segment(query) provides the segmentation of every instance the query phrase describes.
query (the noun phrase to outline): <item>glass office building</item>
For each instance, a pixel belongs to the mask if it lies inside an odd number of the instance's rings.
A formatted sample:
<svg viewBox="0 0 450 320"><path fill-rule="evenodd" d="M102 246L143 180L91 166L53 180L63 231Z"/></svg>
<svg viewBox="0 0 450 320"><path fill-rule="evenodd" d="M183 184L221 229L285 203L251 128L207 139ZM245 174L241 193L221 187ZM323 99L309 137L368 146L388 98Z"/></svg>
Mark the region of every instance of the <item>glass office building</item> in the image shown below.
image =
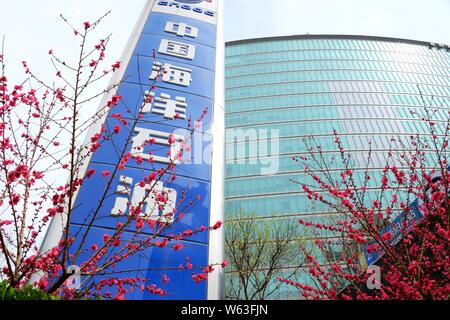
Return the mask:
<svg viewBox="0 0 450 320"><path fill-rule="evenodd" d="M362 36L326 36L301 35L297 36L251 39L227 43L225 62L227 153L225 199L226 215L238 211L251 212L260 217L294 217L313 218L330 213L308 201L300 186L290 180L305 180L302 167L291 158L307 153L305 140L312 137L330 157L337 151L332 132L337 129L343 143L352 154L355 168L364 168L370 141L373 152L372 156L373 176L379 175L386 162L386 153L391 148L401 148L400 141L412 133L429 134L428 127L415 116L411 115L411 110L423 109L424 101L437 109L438 120L447 121L450 92L450 52L447 46L410 40ZM362 170L355 170L355 178L363 180ZM271 149L277 158L269 158ZM269 143L271 137L279 143Z"/></svg>

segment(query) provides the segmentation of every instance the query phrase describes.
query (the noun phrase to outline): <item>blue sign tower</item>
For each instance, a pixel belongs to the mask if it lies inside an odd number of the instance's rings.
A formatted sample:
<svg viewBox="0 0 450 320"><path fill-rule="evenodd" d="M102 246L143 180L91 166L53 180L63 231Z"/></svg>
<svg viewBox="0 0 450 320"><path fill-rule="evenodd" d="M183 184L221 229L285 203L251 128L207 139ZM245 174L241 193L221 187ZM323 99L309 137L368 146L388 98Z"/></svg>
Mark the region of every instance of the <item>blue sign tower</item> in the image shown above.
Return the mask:
<svg viewBox="0 0 450 320"><path fill-rule="evenodd" d="M200 139L204 143L191 145L190 156L200 154L202 158L192 161L180 160L176 167L177 178L166 186L162 180L154 187L168 193L168 203L174 206L185 191L194 193L201 201L187 219L182 219L173 224L173 228L158 235L162 239L172 233L202 226L211 226L223 217L224 130L223 55L221 0L176 0L170 1L148 0L122 57L122 69L116 73L111 83L121 83L116 92L105 95L101 107L115 94L122 96L122 101L89 131L88 140L103 126L112 129L116 120L114 114L140 118L131 131L123 130L114 135L86 162L84 170L93 169L97 172L111 171L114 165L120 161L120 155L128 152L134 160L145 160L138 166L136 161L128 161L123 169L113 180L97 217L91 225L87 243L100 243L103 235L116 227L121 214L126 213L129 205L141 201L143 187L138 185L145 175L169 165L189 131L187 120L201 118ZM166 297L138 291L127 297L133 299L223 299L223 271L217 270L210 275L207 281L195 286L188 272L180 272L175 268L184 262L187 255L200 266L223 261L223 231L217 230L210 232L203 232L182 241L184 250L176 251L171 248L149 248L144 254L127 259L127 270L134 269L157 285L161 278L160 270L170 278ZM76 196L71 223L71 227L82 229L89 225L85 215L98 205L104 185L102 179L86 179ZM43 244L44 250L57 244L63 233L61 217L52 221ZM151 217L161 215L160 209L153 211L148 203L143 213ZM150 151L139 147L150 138L154 142ZM130 225L122 237L132 237L135 227ZM174 140L173 144L166 143L170 137ZM124 143L131 134L132 140ZM150 153L152 162L147 161ZM205 140L210 146L205 148ZM164 221L170 225L174 221Z"/></svg>

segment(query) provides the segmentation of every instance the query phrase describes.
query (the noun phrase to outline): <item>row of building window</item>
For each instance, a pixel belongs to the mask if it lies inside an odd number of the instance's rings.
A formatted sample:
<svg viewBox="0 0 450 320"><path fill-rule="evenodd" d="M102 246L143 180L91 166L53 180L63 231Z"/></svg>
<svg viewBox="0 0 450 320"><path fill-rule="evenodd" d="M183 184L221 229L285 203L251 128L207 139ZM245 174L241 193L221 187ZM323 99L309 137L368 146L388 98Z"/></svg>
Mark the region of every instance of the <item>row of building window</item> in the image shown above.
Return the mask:
<svg viewBox="0 0 450 320"><path fill-rule="evenodd" d="M416 64L405 62L379 61L353 60L324 60L306 61L302 61L275 62L228 68L225 71L225 76L227 80L232 78L255 74L260 74L294 72L298 72L318 70L369 70L383 72L387 71L408 72L415 72L424 74L450 76L450 66L442 67L437 67L433 65Z"/></svg>
<svg viewBox="0 0 450 320"><path fill-rule="evenodd" d="M247 139L258 139L258 135L267 133L267 138L301 137L302 136L332 134L335 129L342 135L349 134L375 134L379 133L396 135L397 134L414 133L425 134L430 132L429 125L420 120L412 120L404 121L393 119L372 119L368 121L363 121L360 119L330 119L327 121L291 122L292 123L269 124L264 124L252 127L256 131L248 130L252 128L247 128L247 132L238 132L234 130L228 130L227 134L231 140L226 143L231 143L243 141ZM445 130L445 126L437 126L436 129L439 134ZM260 130L267 130L263 132Z"/></svg>
<svg viewBox="0 0 450 320"><path fill-rule="evenodd" d="M281 51L239 56L226 56L225 63L226 68L241 66L275 62L287 62L301 60L354 60L403 62L448 67L450 55L448 55L444 58L431 55L419 55L407 53L401 53L374 51L337 50L313 50L309 51Z"/></svg>
<svg viewBox="0 0 450 320"><path fill-rule="evenodd" d="M436 96L450 96L450 87L448 84L442 85L429 85L430 82L425 81L421 82L416 82L410 81L405 73L395 75L398 79L394 82L377 82L378 81L393 81L395 80L387 80L394 74L387 74L383 75L374 73L372 75L374 79L368 79L375 81L375 84L370 87L366 79L358 79L351 77L346 78L346 75L336 76L324 81L297 80L300 78L304 78L305 74L296 74L291 77L298 79L291 82L286 77L286 82L282 84L281 79L273 79L277 81L266 84L262 84L265 80L254 80L262 83L258 85L254 83L251 87L243 85L227 89L226 94L226 102L241 99L249 99L267 96L294 94L307 94L336 92L334 84L340 80L351 80L344 83L355 84L346 91L341 91L350 93L359 92L360 88L358 88L357 80L361 80L361 85L366 84L364 93L371 93L367 90L372 90L377 89L383 91L376 91L377 94L389 93L408 94L419 94L421 93ZM322 73L332 75L333 71L325 71ZM274 78L282 78L282 76L273 75Z"/></svg>
<svg viewBox="0 0 450 320"><path fill-rule="evenodd" d="M266 110L258 111L252 111L226 115L226 128L253 126L258 124L279 123L294 121L309 120L324 120L344 118L371 119L369 118L392 119L404 119L408 121L416 116L412 116L411 112L415 111L419 112L423 112L420 108L414 107L392 106L377 106L372 108L368 108L358 105L347 105L343 106L325 106L301 107L280 109L275 112L267 112ZM448 120L448 109L439 107L433 115L433 119L444 121Z"/></svg>
<svg viewBox="0 0 450 320"><path fill-rule="evenodd" d="M384 95L369 93L331 93L312 94L296 94L282 95L263 97L252 99L226 101L225 113L229 114L241 112L248 112L258 110L265 110L305 106L319 106L334 105L339 100L344 105L358 105L370 107L377 105L403 105L407 107L418 106L416 107L433 106L439 107L445 106L449 106L449 101L448 97L433 96L402 94L382 94Z"/></svg>
<svg viewBox="0 0 450 320"><path fill-rule="evenodd" d="M325 151L334 151L336 148L333 131L323 132L318 135L307 134L296 136L282 136L269 132L264 139L258 136L258 132L233 132L227 131L226 144L227 160L257 157L274 154L272 148L277 148L280 155L305 152L308 150L307 145L318 145ZM384 150L397 147L401 148L411 146L411 142L408 129L417 128L413 122L410 127L405 122L401 132L397 132L389 133L385 131L381 131L375 134L364 133L358 134L355 133L345 134L336 129L342 141L346 147L355 150L359 149L368 150L370 146L374 150ZM431 136L429 126L423 125L423 129L422 138L428 138ZM442 135L444 129L436 128L436 131Z"/></svg>
<svg viewBox="0 0 450 320"><path fill-rule="evenodd" d="M257 216L287 215L295 214L308 216L318 212L327 212L331 209L329 207L319 202L312 202L305 193L293 194L292 193L288 195L271 195L267 196L230 199L226 199L225 208L226 214L232 214L242 211L248 214L254 214ZM379 195L379 190L368 189L365 194L368 202ZM274 193L275 186L269 192ZM293 182L288 181L284 183L288 184ZM301 186L297 186L300 190ZM389 197L387 193L385 197Z"/></svg>
<svg viewBox="0 0 450 320"><path fill-rule="evenodd" d="M274 166L274 162L270 163L271 159L266 158L255 161L251 160L242 161L240 165L234 162L228 161L226 167L226 173L227 181L232 181L236 179L244 179L241 183L245 183L245 179L260 176L262 172L267 172L267 168L270 166L278 169L275 174L292 174L304 171L305 165L309 165L312 170L316 170L318 164L314 161L322 161L331 160L328 164L329 170L340 170L344 167L342 164L342 160L338 152L323 156L317 156L316 160L312 160L310 154L308 159L297 162L292 159L292 156L284 156L276 159L278 168ZM389 162L389 165L396 165L400 167L404 165L398 156L393 157L388 159L388 150L380 151L373 150L370 156L370 160L368 160L368 152L354 151L350 152L352 157L351 162L351 168L365 168L368 162L372 168L384 168ZM434 155L428 153L425 157L425 162L428 167L433 167L437 165ZM401 152L409 153L414 151L402 150Z"/></svg>
<svg viewBox="0 0 450 320"><path fill-rule="evenodd" d="M423 55L430 55L442 57L448 57L448 53L444 50L431 50L428 46L390 41L380 41L375 39L371 40L347 39L282 39L278 40L251 43L235 44L226 47L226 53L227 57L251 54L262 52L282 51L293 50L325 50L329 49L336 50L366 50L392 52L405 52Z"/></svg>
<svg viewBox="0 0 450 320"><path fill-rule="evenodd" d="M250 196L267 195L283 193L302 193L302 184L313 186L317 184L309 174L300 174L291 174L271 176L266 177L262 176L254 178L238 179L229 180L226 185L225 192L225 198L246 197ZM379 188L381 185L382 171L371 171L369 174L371 178L369 181L365 182L365 172L354 170L352 176L357 186L361 186L365 185L369 188ZM343 170L331 171L330 170L329 175L333 181L342 181L340 175Z"/></svg>
<svg viewBox="0 0 450 320"><path fill-rule="evenodd" d="M226 176L229 182L234 178L244 178L261 175L262 169L268 167L271 159L266 157L258 159L245 159L240 162L228 160L226 164ZM294 161L293 156L301 155L299 153L295 153L288 155L277 157L277 174L298 172L302 172L306 163L312 168L315 168L315 164L310 155L304 155L309 158L305 160L297 158L298 161ZM370 165L374 168L383 168L388 162L388 149L382 150L372 150L370 158ZM368 161L368 151L357 151L348 149L352 157L351 162L353 168L365 168ZM339 153L335 147L334 152L325 153L319 158L328 163L331 170L338 169L342 169L342 162ZM433 166L435 162L430 154L425 155L427 165ZM402 165L398 157L395 157L389 160L390 165L395 164Z"/></svg>
<svg viewBox="0 0 450 320"><path fill-rule="evenodd" d="M277 73L267 74L262 76L258 75L243 76L226 80L226 86L227 92L231 92L236 89L241 89L245 87L282 84L297 82L317 82L321 81L325 82L334 81L373 82L373 81L392 82L403 82L418 85L425 87L431 85L446 86L450 86L450 78L438 76L415 73L395 72L388 72L345 70L324 70L320 71L309 71L299 72ZM416 88L413 92L417 92Z"/></svg>

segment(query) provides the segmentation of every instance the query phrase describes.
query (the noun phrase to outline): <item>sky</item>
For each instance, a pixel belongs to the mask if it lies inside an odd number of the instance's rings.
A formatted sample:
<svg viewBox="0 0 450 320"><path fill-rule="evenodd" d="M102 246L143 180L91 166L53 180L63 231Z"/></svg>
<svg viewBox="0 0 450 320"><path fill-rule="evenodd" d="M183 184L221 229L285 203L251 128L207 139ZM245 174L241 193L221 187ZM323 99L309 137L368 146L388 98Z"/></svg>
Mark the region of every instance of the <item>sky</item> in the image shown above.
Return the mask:
<svg viewBox="0 0 450 320"><path fill-rule="evenodd" d="M225 0L224 22L225 26L225 41L280 35L309 34L358 34L396 37L450 44L450 0L245 0ZM20 61L26 60L35 72L41 74L43 78L55 76L47 54L50 47L65 57L74 57L77 49L70 45L72 36L69 29L62 22L58 15L63 14L75 24L93 20L108 11L112 11L109 17L105 20L101 29L104 34L112 33L109 52L111 61L119 59L128 38L146 0L4 0L0 0L0 37L5 36L5 51L7 59L9 77L14 80L18 74ZM106 86L106 81L98 85Z"/></svg>
<svg viewBox="0 0 450 320"><path fill-rule="evenodd" d="M353 34L394 37L450 44L450 0L270 0L225 0L225 37L226 41L248 38L280 35L311 34Z"/></svg>

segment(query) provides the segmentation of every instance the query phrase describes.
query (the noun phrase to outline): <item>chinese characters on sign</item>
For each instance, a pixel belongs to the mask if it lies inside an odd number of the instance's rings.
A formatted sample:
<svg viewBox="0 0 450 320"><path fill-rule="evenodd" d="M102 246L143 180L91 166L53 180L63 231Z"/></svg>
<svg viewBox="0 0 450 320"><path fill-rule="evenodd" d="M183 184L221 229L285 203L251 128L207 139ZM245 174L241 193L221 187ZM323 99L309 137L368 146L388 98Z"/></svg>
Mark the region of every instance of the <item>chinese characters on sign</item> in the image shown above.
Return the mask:
<svg viewBox="0 0 450 320"><path fill-rule="evenodd" d="M151 112L152 113L162 115L164 116L164 118L173 120L177 118L186 119L187 104L185 97L177 97L172 101L170 95L163 93L158 97L154 99L154 93L146 91L145 96L148 97L152 97L152 99L144 99L143 107L142 108L141 113L146 114ZM151 100L151 103L146 101Z"/></svg>
<svg viewBox="0 0 450 320"><path fill-rule="evenodd" d="M175 207L177 194L176 190L164 187L162 182L159 181L152 184L146 184L143 186L139 183L133 185L133 179L125 176L120 176L119 183L116 190L116 194L119 195L115 200L114 206L111 212L111 215L120 215L124 214L128 211L129 205L135 208L141 205L141 212L139 216L144 218L153 220L164 223L172 224L174 220ZM131 203L129 200L131 197Z"/></svg>
<svg viewBox="0 0 450 320"><path fill-rule="evenodd" d="M150 76L150 80L157 80L159 76L162 76L162 81L176 85L187 87L191 84L192 80L192 70L190 69L174 66L168 63L162 63L156 61L152 68L152 72Z"/></svg>
<svg viewBox="0 0 450 320"><path fill-rule="evenodd" d="M181 163L183 158L182 153L186 143L186 137L167 131L163 131L137 125L133 130L133 136L131 142L131 156L141 163L145 161L151 163L158 163L168 165ZM161 24L154 25L155 28L162 28L156 32L160 35L158 51L162 56L173 57L189 61L197 60L197 48L195 44L178 39L188 39L194 42L201 34L201 29L192 23L170 19ZM161 117L167 126L171 126L171 121L180 119L187 120L189 110L187 98L183 95L184 90L176 91L161 87L158 95L153 91L146 90L143 94L143 100L140 110L140 114L152 114ZM147 216L154 218L159 217L160 212L163 212L162 216L166 215L168 209L161 210L161 205L154 196L144 197L150 186L133 185L132 177L121 176L116 190L114 208L109 212L113 216L117 216L127 212L129 205L134 206L145 198L145 207L142 212ZM155 83L161 82L185 89L190 94L196 94L190 88L195 79L194 69L179 65L176 61L163 61L160 59L152 61L150 73L147 78ZM155 194L167 192L170 196L171 203L176 203L176 191L166 187L161 181L150 187ZM158 147L159 153L152 150L154 146ZM168 5L168 9L173 10L172 5ZM216 39L211 39L213 44Z"/></svg>
<svg viewBox="0 0 450 320"><path fill-rule="evenodd" d="M188 25L184 23L176 23L168 21L166 25L165 30L166 32L175 34L178 36L183 37L188 36L186 37L196 38L198 34L198 29L194 27Z"/></svg>
<svg viewBox="0 0 450 320"><path fill-rule="evenodd" d="M168 164L172 163L179 164L181 156L183 142L185 140L183 136L165 132L136 127L134 132L138 134L134 136L132 140L131 154L135 158L139 157L143 160ZM155 145L168 146L167 156L158 156L144 151L146 145Z"/></svg>
<svg viewBox="0 0 450 320"><path fill-rule="evenodd" d="M132 140L132 157L148 161L168 164L172 163L177 164L181 161L182 146L184 142L184 137L179 135L137 127L133 130L136 134ZM136 185L131 193L132 178L121 176L119 185L116 191L117 197L114 207L111 212L112 215L118 215L127 211L128 203L131 196L131 205L135 206L144 201L144 215L153 219L160 217L159 212L162 204L155 199L161 194L166 193L170 195L169 199L173 206L176 202L176 191L164 187L161 181L151 187L147 185L143 187ZM151 113L160 115L169 120L180 119L186 119L187 105L185 97L177 96L173 100L168 93L161 93L159 97L154 97L154 92L145 91L143 104L141 110L142 114ZM185 87L189 87L192 81L192 69L180 67L172 64L154 61L149 79L155 81L160 78L163 82ZM159 49L160 53L190 60L195 59L195 46L166 39L162 39ZM167 21L164 31L182 37L197 38L199 29L182 22L178 23ZM150 144L164 146L170 148L165 156L157 155L145 151L145 146ZM165 204L162 217L166 217L169 213L167 207L171 210L172 220L164 219L173 222L173 208ZM146 196L146 192L151 192L151 196Z"/></svg>
<svg viewBox="0 0 450 320"><path fill-rule="evenodd" d="M189 60L194 60L195 56L196 47L193 45L188 44L175 41L166 39L162 39L159 48L158 52L162 54L181 58Z"/></svg>

